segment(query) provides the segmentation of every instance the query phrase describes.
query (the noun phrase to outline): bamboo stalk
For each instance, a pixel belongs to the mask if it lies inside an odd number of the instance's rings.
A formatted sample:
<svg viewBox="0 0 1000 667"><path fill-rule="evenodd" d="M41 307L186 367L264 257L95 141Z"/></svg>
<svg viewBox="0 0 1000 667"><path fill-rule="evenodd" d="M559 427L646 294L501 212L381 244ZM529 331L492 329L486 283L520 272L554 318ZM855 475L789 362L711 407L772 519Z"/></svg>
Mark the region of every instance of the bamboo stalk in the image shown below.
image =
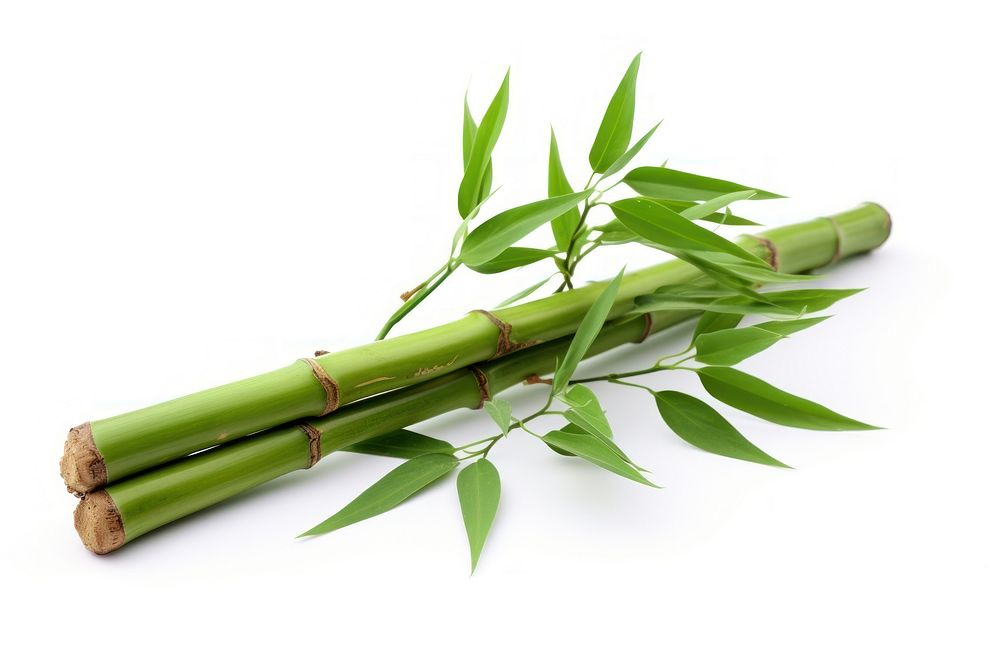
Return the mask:
<svg viewBox="0 0 1000 667"><path fill-rule="evenodd" d="M497 360L439 374L433 379L348 406L333 414L269 430L222 447L217 447L127 479L84 497L75 513L76 527L85 546L96 553L108 553L147 532L292 471L311 467L321 456L459 408L477 408L489 396L523 380L530 375L548 373L570 340L565 338L524 350ZM882 244L889 234L889 217L882 208L869 204L835 216L775 229L743 240L746 247L757 247L780 271L799 272L828 265L845 256L869 250ZM607 324L589 352L591 356L631 341L639 342L652 332L682 321L696 313L671 311ZM633 282L628 301L611 314L620 315L635 296L688 276L697 277L685 264L675 260L631 275L644 277ZM576 301L549 298L503 311L506 323L516 319L520 332L540 332L547 326L536 305L545 302L564 308L555 315L559 321L575 312ZM588 287L567 294L577 294L594 288ZM634 292L641 283L644 291Z"/></svg>
<svg viewBox="0 0 1000 667"><path fill-rule="evenodd" d="M299 361L281 369L113 417L89 422L70 430L59 467L69 491L83 493L204 449L287 422L328 414L340 406L383 392L439 377L451 371L572 333L603 285L595 284L493 312L476 311L448 324L346 350ZM845 254L876 245L887 236L889 215L878 205L864 204L854 210L740 241L745 247L767 256L773 244L799 249L787 271L823 265ZM634 298L664 285L698 280L700 272L685 262L669 261L629 274L623 282L609 318L619 317L630 308Z"/></svg>

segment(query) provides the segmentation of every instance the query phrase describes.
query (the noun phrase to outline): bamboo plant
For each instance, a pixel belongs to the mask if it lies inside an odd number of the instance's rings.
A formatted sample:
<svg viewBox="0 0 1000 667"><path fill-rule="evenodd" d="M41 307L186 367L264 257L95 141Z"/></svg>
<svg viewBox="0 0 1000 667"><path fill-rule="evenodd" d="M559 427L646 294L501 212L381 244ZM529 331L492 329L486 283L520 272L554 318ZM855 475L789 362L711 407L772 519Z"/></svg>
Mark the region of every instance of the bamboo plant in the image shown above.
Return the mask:
<svg viewBox="0 0 1000 667"><path fill-rule="evenodd" d="M673 391L654 391L636 378L662 372L695 372L710 397L766 420L794 427L837 430L872 428L732 368L737 363L826 318L811 316L855 291L801 288L807 272L879 246L888 237L890 220L883 208L868 203L850 211L729 241L718 229L759 224L730 210L737 203L782 197L770 191L660 166L631 166L660 123L632 142L639 57L635 57L612 96L589 153L590 175L579 190L570 185L553 129L550 136L547 198L503 210L477 224L479 214L493 205L493 152L503 129L509 97L509 71L479 123L465 102L463 126L463 174L458 190L458 222L446 261L403 297L403 304L388 318L373 343L341 352L324 352L271 372L114 417L89 422L70 431L60 468L68 489L84 496L76 511L76 526L87 548L102 554L158 527L295 469L312 467L323 455L340 450L402 455L408 460L339 512L303 535L323 534L386 510L466 461L457 485L475 567L499 501L499 476L487 454L514 432L524 432L560 454L579 457L633 481L653 485L614 440L611 427L590 384L612 382L648 392L665 423L682 439L707 451L769 465L783 465L746 440L720 413L700 399ZM525 288L494 309L474 311L452 323L387 339L392 329L462 267L487 275L552 261L550 277ZM581 359L699 314L691 344L651 366L598 377L573 377ZM675 259L603 282L578 287L573 281L580 263L603 247L636 242L662 251ZM456 447L401 428L459 407L483 407L496 423L499 433ZM537 412L519 418L498 391L529 377L549 385L548 395ZM515 245L547 223L554 242L549 248ZM517 304L555 279L555 293L535 301ZM560 422L544 433L537 427L547 419ZM632 191L614 199L609 193L624 187ZM747 315L764 321L740 327Z"/></svg>

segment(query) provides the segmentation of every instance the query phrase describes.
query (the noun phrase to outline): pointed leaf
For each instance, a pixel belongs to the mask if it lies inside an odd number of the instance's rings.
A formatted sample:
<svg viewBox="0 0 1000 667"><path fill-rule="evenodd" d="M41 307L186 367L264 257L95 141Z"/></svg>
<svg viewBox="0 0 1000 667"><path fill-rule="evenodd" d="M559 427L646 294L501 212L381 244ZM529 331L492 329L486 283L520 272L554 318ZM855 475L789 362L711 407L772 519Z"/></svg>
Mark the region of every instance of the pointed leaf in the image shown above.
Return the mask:
<svg viewBox="0 0 1000 667"><path fill-rule="evenodd" d="M785 336L793 334L813 326L830 318L832 316L823 316L811 318L803 318L792 320L764 322L754 325L754 327L776 333Z"/></svg>
<svg viewBox="0 0 1000 667"><path fill-rule="evenodd" d="M551 446L567 451L604 469L639 483L658 488L644 477L632 466L625 461L613 450L609 448L599 439L589 434L576 434L558 430L552 431L543 436L543 440Z"/></svg>
<svg viewBox="0 0 1000 667"><path fill-rule="evenodd" d="M551 278L558 274L554 273L542 280L526 288L497 304L496 308L501 308L517 302L535 292L551 280Z"/></svg>
<svg viewBox="0 0 1000 667"><path fill-rule="evenodd" d="M583 192L549 198L509 209L487 220L470 233L463 244L459 258L463 262L471 266L483 264L492 259L543 224L573 208L588 197L593 190L589 189Z"/></svg>
<svg viewBox="0 0 1000 667"><path fill-rule="evenodd" d="M529 265L554 256L556 251L514 246L506 249L492 259L482 264L468 267L474 271L484 274L494 274Z"/></svg>
<svg viewBox="0 0 1000 667"><path fill-rule="evenodd" d="M655 294L643 295L636 298L634 312L638 313L653 312L668 310L697 310L728 314L751 315L759 315L772 318L784 318L789 319L798 317L802 312L774 305L751 301L742 297L734 298L709 298L670 294Z"/></svg>
<svg viewBox="0 0 1000 667"><path fill-rule="evenodd" d="M658 128L662 122L662 120L655 125L612 164L604 171L601 178L598 182L618 172L626 166L638 153L645 145Z"/></svg>
<svg viewBox="0 0 1000 667"><path fill-rule="evenodd" d="M427 454L409 460L392 470L334 515L304 533L298 537L324 534L381 514L395 507L412 495L455 468L459 462L454 456L443 454Z"/></svg>
<svg viewBox="0 0 1000 667"><path fill-rule="evenodd" d="M609 438L613 437L612 431L602 407L595 393L588 387L581 384L572 386L559 396L560 400L582 415L595 426L598 430Z"/></svg>
<svg viewBox="0 0 1000 667"><path fill-rule="evenodd" d="M552 197L570 194L574 192L564 172L555 135L554 129L550 129L550 142L548 172L548 196ZM571 238L579 223L581 214L576 206L565 213L553 219L550 224L557 247L561 252L568 249Z"/></svg>
<svg viewBox="0 0 1000 667"><path fill-rule="evenodd" d="M756 193L754 190L745 190L724 194L699 204L696 204L682 211L681 215L690 220L698 220L715 213L722 209L726 209L729 205L736 202L753 198Z"/></svg>
<svg viewBox="0 0 1000 667"><path fill-rule="evenodd" d="M703 313L699 319L692 336L692 340L696 340L699 335L719 331L735 328L742 320L744 315L736 313L719 313L707 311Z"/></svg>
<svg viewBox="0 0 1000 667"><path fill-rule="evenodd" d="M766 294L769 301L781 307L789 309L797 309L809 313L825 310L839 301L864 291L863 289L801 289L799 290L786 290L770 292Z"/></svg>
<svg viewBox="0 0 1000 667"><path fill-rule="evenodd" d="M584 357L587 351L602 328L613 305L624 273L624 268L606 287L593 303L581 322L571 342L564 358L555 372L553 379L552 391L553 395L558 395L566 388L577 366Z"/></svg>
<svg viewBox="0 0 1000 667"><path fill-rule="evenodd" d="M731 368L710 366L698 369L698 374L704 387L713 397L735 408L769 421L787 426L817 430L871 430L879 428L846 417L812 401L787 393L753 376Z"/></svg>
<svg viewBox="0 0 1000 667"><path fill-rule="evenodd" d="M562 432L573 434L586 434L586 431L572 423L568 423L558 430ZM558 454L563 456L572 457L576 456L576 455L546 442L545 444L553 451Z"/></svg>
<svg viewBox="0 0 1000 667"><path fill-rule="evenodd" d="M501 485L498 471L492 463L485 459L481 459L460 471L457 481L458 494L469 543L471 556L471 568L474 572L497 511L500 497Z"/></svg>
<svg viewBox="0 0 1000 667"><path fill-rule="evenodd" d="M716 252L690 251L685 254L688 262L694 257L710 263L716 270L751 283L762 284L806 282L817 279L817 276L802 274L790 274L777 271L769 265L765 265L759 262L747 262L739 258Z"/></svg>
<svg viewBox="0 0 1000 667"><path fill-rule="evenodd" d="M496 95L487 110L479 127L476 132L471 145L464 175L459 188L458 199L458 209L463 220L482 199L482 194L489 191L489 185L484 186L493 148L499 137L506 117L509 94L509 71L508 71Z"/></svg>
<svg viewBox="0 0 1000 667"><path fill-rule="evenodd" d="M702 363L711 365L728 366L736 364L768 348L783 338L782 335L754 327L745 327L700 335L695 341L697 353L695 359Z"/></svg>
<svg viewBox="0 0 1000 667"><path fill-rule="evenodd" d="M611 203L611 207L620 221L632 232L652 242L668 248L689 251L715 251L767 266L762 260L734 243L687 219L680 214L652 200L641 198L630 198Z"/></svg>
<svg viewBox="0 0 1000 667"><path fill-rule="evenodd" d="M590 165L595 172L603 173L627 150L631 138L634 116L636 82L637 78L641 54L633 59L609 103L589 155Z"/></svg>
<svg viewBox="0 0 1000 667"><path fill-rule="evenodd" d="M456 450L447 442L405 429L396 431L369 439L343 448L341 451L406 459L411 459L425 454L434 453L451 454Z"/></svg>
<svg viewBox="0 0 1000 667"><path fill-rule="evenodd" d="M661 391L654 394L657 406L663 420L674 433L692 445L709 452L724 456L772 466L789 467L761 450L747 439L721 415L713 408L699 399L677 391Z"/></svg>
<svg viewBox="0 0 1000 667"><path fill-rule="evenodd" d="M463 126L463 141L462 145L463 151L463 169L468 167L470 157L474 140L478 127L471 112L468 102L468 95L465 96L464 103Z"/></svg>
<svg viewBox="0 0 1000 667"><path fill-rule="evenodd" d="M629 172L623 181L641 195L657 198L702 201L706 201L723 194L749 190L755 190L754 200L783 198L783 196L760 189L718 179L675 170L664 167L639 167Z"/></svg>
<svg viewBox="0 0 1000 667"><path fill-rule="evenodd" d="M760 223L731 214L727 209L727 214L717 213L710 213L700 218L705 221L720 224L735 226L761 226ZM681 214L699 203L691 201L655 198L654 201Z"/></svg>
<svg viewBox="0 0 1000 667"><path fill-rule="evenodd" d="M512 413L512 406L510 402L499 396L485 402L483 406L485 410L501 430L504 436L507 436L510 428Z"/></svg>

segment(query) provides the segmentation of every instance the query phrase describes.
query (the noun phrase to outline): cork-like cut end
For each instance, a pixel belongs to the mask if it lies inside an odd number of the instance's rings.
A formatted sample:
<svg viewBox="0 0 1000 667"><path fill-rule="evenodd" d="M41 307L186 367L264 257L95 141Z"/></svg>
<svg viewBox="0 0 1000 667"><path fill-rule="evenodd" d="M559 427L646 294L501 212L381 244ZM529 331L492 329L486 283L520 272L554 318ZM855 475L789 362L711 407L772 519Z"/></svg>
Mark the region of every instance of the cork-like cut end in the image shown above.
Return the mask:
<svg viewBox="0 0 1000 667"><path fill-rule="evenodd" d="M95 445L90 424L89 422L70 429L64 448L64 454L60 461L60 472L69 492L81 494L89 492L107 485L107 470L103 457Z"/></svg>
<svg viewBox="0 0 1000 667"><path fill-rule="evenodd" d="M116 550L125 544L124 527L120 512L109 494L102 490L87 495L81 500L74 513L74 525L85 547L95 554L106 554Z"/></svg>

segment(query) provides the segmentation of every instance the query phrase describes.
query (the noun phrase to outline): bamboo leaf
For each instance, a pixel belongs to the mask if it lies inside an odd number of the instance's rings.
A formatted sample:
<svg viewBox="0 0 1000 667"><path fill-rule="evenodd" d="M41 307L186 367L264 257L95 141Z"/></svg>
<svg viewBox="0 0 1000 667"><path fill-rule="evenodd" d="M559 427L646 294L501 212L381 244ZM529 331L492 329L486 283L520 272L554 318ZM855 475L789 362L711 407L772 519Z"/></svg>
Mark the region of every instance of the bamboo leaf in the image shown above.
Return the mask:
<svg viewBox="0 0 1000 667"><path fill-rule="evenodd" d="M468 103L468 96L466 95L464 103L463 132L463 168L467 168L471 157L473 143L478 129L477 125L471 113ZM492 184L492 162L490 159L487 163L485 172L479 190L476 195L477 204L485 200L485 194L490 192L490 188Z"/></svg>
<svg viewBox="0 0 1000 667"><path fill-rule="evenodd" d="M820 317L783 321L772 321L738 329L731 329L702 334L696 337L695 344L697 349L696 360L709 365L726 366L734 365L768 348L786 336L810 327L828 318Z"/></svg>
<svg viewBox="0 0 1000 667"><path fill-rule="evenodd" d="M507 210L487 220L470 233L463 244L459 257L462 262L471 266L484 264L545 223L573 208L588 197L594 189L589 189L582 192L554 197L530 203Z"/></svg>
<svg viewBox="0 0 1000 667"><path fill-rule="evenodd" d="M638 296L635 300L634 313L657 312L667 310L697 310L728 314L749 315L759 315L771 318L782 318L789 319L798 317L802 312L781 306L753 301L742 297L710 298L672 294L654 294Z"/></svg>
<svg viewBox="0 0 1000 667"><path fill-rule="evenodd" d="M492 259L482 264L468 267L474 271L484 274L494 274L529 265L554 256L556 251L514 246L508 248Z"/></svg>
<svg viewBox="0 0 1000 667"><path fill-rule="evenodd" d="M484 186L488 169L490 165L492 151L500 135L506 116L509 97L509 69L500 87L484 116L482 121L473 138L469 152L466 168L458 191L458 208L460 216L464 219L482 199L482 194L489 191L489 185Z"/></svg>
<svg viewBox="0 0 1000 667"><path fill-rule="evenodd" d="M701 335L696 338L695 343L697 353L694 359L705 364L723 366L729 366L734 365L768 348L784 337L779 334L751 326L737 329L730 329Z"/></svg>
<svg viewBox="0 0 1000 667"><path fill-rule="evenodd" d="M604 324L613 305L624 274L623 268L595 300L581 322L570 344L565 356L554 374L552 388L552 395L559 395L567 386L577 366L583 358Z"/></svg>
<svg viewBox="0 0 1000 667"><path fill-rule="evenodd" d="M783 391L755 377L732 368L709 366L697 370L703 386L713 397L730 406L774 423L800 428L818 430L872 430L878 428L841 415L819 404Z"/></svg>
<svg viewBox="0 0 1000 667"><path fill-rule="evenodd" d="M692 336L692 342L700 335L734 328L739 325L744 316L738 313L720 313L708 311L702 314L699 319Z"/></svg>
<svg viewBox="0 0 1000 667"><path fill-rule="evenodd" d="M561 432L574 434L586 434L586 431L572 423L568 423L559 429ZM559 448L547 442L545 444L553 451L558 454L563 456L572 457L576 456L576 455L568 451Z"/></svg>
<svg viewBox="0 0 1000 667"><path fill-rule="evenodd" d="M701 217L700 219L709 222L733 226L761 226L760 224L751 220L731 214L714 213L710 213ZM699 204L697 202L680 200L655 198L654 201L676 212L682 213Z"/></svg>
<svg viewBox="0 0 1000 667"><path fill-rule="evenodd" d="M564 172L554 130L550 128L550 142L548 172L548 196L553 197L570 194L574 192ZM579 223L581 214L576 206L565 213L553 219L550 224L557 247L561 252L568 249L571 238Z"/></svg>
<svg viewBox="0 0 1000 667"><path fill-rule="evenodd" d="M677 249L687 251L715 251L766 266L764 262L743 248L685 218L680 214L652 200L640 198L630 198L611 203L611 207L618 219L632 232L654 243L669 249Z"/></svg>
<svg viewBox="0 0 1000 667"><path fill-rule="evenodd" d="M560 400L584 417L608 438L613 437L612 430L596 394L588 387L581 384L572 386L559 396Z"/></svg>
<svg viewBox="0 0 1000 667"><path fill-rule="evenodd" d="M638 153L645 145L661 124L661 121L655 124L651 129L617 159L603 173L600 181L618 172L626 166Z"/></svg>
<svg viewBox="0 0 1000 667"><path fill-rule="evenodd" d="M346 447L340 450L355 453L410 459L426 454L435 453L452 454L455 450L449 443L426 435L404 429L396 431L369 439Z"/></svg>
<svg viewBox="0 0 1000 667"><path fill-rule="evenodd" d="M512 304L530 295L539 289L551 280L552 277L559 274L554 273L542 280L526 288L497 304L496 308L501 308Z"/></svg>
<svg viewBox="0 0 1000 667"><path fill-rule="evenodd" d="M753 190L745 190L724 194L702 203L694 205L680 212L682 216L690 220L695 220L704 219L708 216L717 213L720 209L725 209L734 202L750 199L757 193Z"/></svg>
<svg viewBox="0 0 1000 667"><path fill-rule="evenodd" d="M689 251L684 258L690 261L692 257L710 263L715 270L751 283L764 284L805 282L816 280L817 276L802 274L790 274L777 271L770 266L755 262L751 263L732 256L716 252Z"/></svg>
<svg viewBox="0 0 1000 667"><path fill-rule="evenodd" d="M631 62L608 105L589 155L590 164L595 173L603 173L627 150L631 138L634 116L636 82L641 56L640 52Z"/></svg>
<svg viewBox="0 0 1000 667"><path fill-rule="evenodd" d="M777 305L789 309L797 309L808 313L817 312L828 308L839 301L864 291L863 289L803 289L799 290L788 290L768 292L767 296L768 300Z"/></svg>
<svg viewBox="0 0 1000 667"><path fill-rule="evenodd" d="M753 198L759 200L766 199L783 198L783 196L760 189L718 179L707 177L663 167L639 167L629 172L624 179L625 183L638 193L648 197L700 201L706 201L721 195L740 191L755 190Z"/></svg>
<svg viewBox="0 0 1000 667"><path fill-rule="evenodd" d="M510 402L501 397L496 397L491 400L485 402L483 406L485 410L501 430L504 436L507 436L510 428L512 413L512 406Z"/></svg>
<svg viewBox="0 0 1000 667"><path fill-rule="evenodd" d="M663 420L674 433L687 442L710 453L772 466L784 467L788 466L767 454L748 440L720 414L713 408L699 399L677 391L661 391L654 393L657 407Z"/></svg>
<svg viewBox="0 0 1000 667"><path fill-rule="evenodd" d="M492 463L485 459L481 459L461 470L457 479L457 488L470 548L472 573L476 568L483 548L496 514L500 498L501 485L498 471Z"/></svg>
<svg viewBox="0 0 1000 667"><path fill-rule="evenodd" d="M325 534L378 515L395 507L412 495L449 472L457 466L459 462L454 456L436 453L422 455L407 461L388 473L338 512L298 537Z"/></svg>
<svg viewBox="0 0 1000 667"><path fill-rule="evenodd" d="M659 488L648 480L637 470L620 457L616 452L599 439L589 434L579 434L556 430L543 435L543 440L552 447L559 448L588 461L602 468L631 480L655 488Z"/></svg>

